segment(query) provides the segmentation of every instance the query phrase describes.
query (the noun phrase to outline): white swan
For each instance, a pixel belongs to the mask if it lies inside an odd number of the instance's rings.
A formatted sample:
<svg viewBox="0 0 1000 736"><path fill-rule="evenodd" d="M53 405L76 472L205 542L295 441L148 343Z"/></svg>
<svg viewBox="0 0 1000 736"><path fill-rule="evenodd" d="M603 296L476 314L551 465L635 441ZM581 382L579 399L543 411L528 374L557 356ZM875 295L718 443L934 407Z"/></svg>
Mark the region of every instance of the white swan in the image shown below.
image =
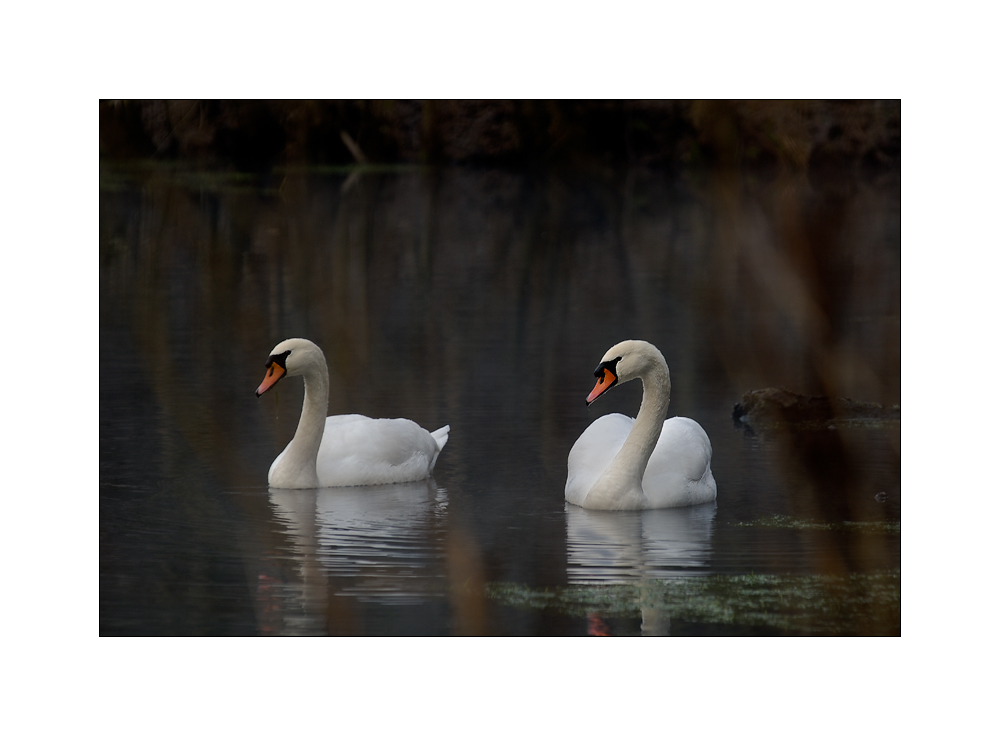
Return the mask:
<svg viewBox="0 0 1000 736"><path fill-rule="evenodd" d="M593 422L576 441L568 456L568 475L565 490L566 501L586 508L606 510L628 510L688 506L714 501L716 497L716 482L711 471L711 443L704 429L694 420L677 416L666 421L670 392L669 369L660 351L647 341L629 340L617 344L607 352L595 371L598 382L586 400L588 405L613 386L637 378L643 382L643 400L636 420L617 413L604 416Z"/></svg>
<svg viewBox="0 0 1000 736"><path fill-rule="evenodd" d="M295 435L269 468L268 481L271 488L293 489L402 483L425 479L431 474L439 454L447 442L450 425L430 433L409 419L374 419L357 414L328 416L329 374L324 354L318 346L306 339L292 338L275 345L266 363L267 374L255 393L259 397L285 376L303 376L305 387L302 411Z"/></svg>

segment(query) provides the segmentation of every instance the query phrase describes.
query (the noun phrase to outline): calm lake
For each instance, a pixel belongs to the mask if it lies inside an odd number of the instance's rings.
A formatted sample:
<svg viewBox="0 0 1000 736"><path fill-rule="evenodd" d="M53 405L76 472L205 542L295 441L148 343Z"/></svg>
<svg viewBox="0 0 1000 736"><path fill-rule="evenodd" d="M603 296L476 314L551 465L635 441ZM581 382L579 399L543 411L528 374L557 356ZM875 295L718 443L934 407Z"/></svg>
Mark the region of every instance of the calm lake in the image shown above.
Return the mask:
<svg viewBox="0 0 1000 736"><path fill-rule="evenodd" d="M899 635L901 575L900 400L900 176L848 174L819 181L789 174L672 174L646 170L566 172L477 169L288 170L257 176L102 163L100 186L100 634L105 635L640 635ZM717 503L679 510L601 513L567 505L563 497L568 450L590 422L608 412L637 413L642 385L628 382L586 408L595 366L610 346L630 337L652 341L667 359L673 386L669 414L694 418L712 438ZM452 433L429 482L391 486L293 491L268 489L267 469L294 433L303 397L302 379L287 379L258 400L255 396L271 347L287 337L307 337L324 349L330 370L330 413L410 418L430 431L448 423ZM799 422L734 422L733 408L748 391L780 387L797 394L880 404L886 412Z"/></svg>

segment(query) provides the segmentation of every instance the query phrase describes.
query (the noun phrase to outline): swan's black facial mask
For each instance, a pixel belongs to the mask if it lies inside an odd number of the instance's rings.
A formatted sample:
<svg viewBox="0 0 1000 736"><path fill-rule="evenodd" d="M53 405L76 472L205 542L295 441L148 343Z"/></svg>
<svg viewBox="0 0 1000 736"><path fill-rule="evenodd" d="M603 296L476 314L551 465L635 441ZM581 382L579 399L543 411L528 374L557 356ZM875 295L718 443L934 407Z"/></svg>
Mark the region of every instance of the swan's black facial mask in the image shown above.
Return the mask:
<svg viewBox="0 0 1000 736"><path fill-rule="evenodd" d="M286 370L286 360L292 350L287 350L282 353L269 356L265 364L265 368L270 368L273 363L279 365L282 370Z"/></svg>
<svg viewBox="0 0 1000 736"><path fill-rule="evenodd" d="M281 378L285 376L287 371L285 366L286 360L291 351L285 351L284 353L270 356L265 365L267 372L264 379L256 391L256 396L258 397L275 385Z"/></svg>
<svg viewBox="0 0 1000 736"><path fill-rule="evenodd" d="M588 406L618 382L617 369L617 365L622 358L619 357L612 360L602 362L595 370L594 374L598 381L594 388L588 396L586 402Z"/></svg>

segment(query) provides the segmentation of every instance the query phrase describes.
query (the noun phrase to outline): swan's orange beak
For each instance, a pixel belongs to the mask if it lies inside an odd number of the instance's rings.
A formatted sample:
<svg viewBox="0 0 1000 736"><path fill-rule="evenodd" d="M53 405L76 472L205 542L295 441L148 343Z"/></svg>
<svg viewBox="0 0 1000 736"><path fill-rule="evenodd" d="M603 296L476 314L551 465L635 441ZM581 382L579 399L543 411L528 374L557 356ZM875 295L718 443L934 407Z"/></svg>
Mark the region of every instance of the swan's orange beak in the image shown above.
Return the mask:
<svg viewBox="0 0 1000 736"><path fill-rule="evenodd" d="M264 379L256 391L256 396L258 397L275 385L286 373L285 369L280 366L277 362L272 362L268 369Z"/></svg>
<svg viewBox="0 0 1000 736"><path fill-rule="evenodd" d="M594 388L588 396L586 400L588 406L601 395L613 386L616 382L617 378L608 368L604 368L603 372L598 379L598 381Z"/></svg>

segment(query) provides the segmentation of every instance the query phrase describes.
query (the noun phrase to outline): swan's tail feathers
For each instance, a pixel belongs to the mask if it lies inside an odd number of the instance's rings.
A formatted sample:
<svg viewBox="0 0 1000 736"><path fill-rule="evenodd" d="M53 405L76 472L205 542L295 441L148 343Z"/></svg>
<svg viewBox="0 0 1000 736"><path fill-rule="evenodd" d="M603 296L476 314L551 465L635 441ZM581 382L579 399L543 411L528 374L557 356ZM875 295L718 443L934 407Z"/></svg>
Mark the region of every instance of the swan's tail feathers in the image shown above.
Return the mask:
<svg viewBox="0 0 1000 736"><path fill-rule="evenodd" d="M436 464L437 459L448 440L450 429L450 425L446 425L430 433L436 443L438 448L430 462L429 470L433 470Z"/></svg>
<svg viewBox="0 0 1000 736"><path fill-rule="evenodd" d="M438 452L442 451L448 440L450 429L450 425L446 425L430 433L438 445Z"/></svg>

